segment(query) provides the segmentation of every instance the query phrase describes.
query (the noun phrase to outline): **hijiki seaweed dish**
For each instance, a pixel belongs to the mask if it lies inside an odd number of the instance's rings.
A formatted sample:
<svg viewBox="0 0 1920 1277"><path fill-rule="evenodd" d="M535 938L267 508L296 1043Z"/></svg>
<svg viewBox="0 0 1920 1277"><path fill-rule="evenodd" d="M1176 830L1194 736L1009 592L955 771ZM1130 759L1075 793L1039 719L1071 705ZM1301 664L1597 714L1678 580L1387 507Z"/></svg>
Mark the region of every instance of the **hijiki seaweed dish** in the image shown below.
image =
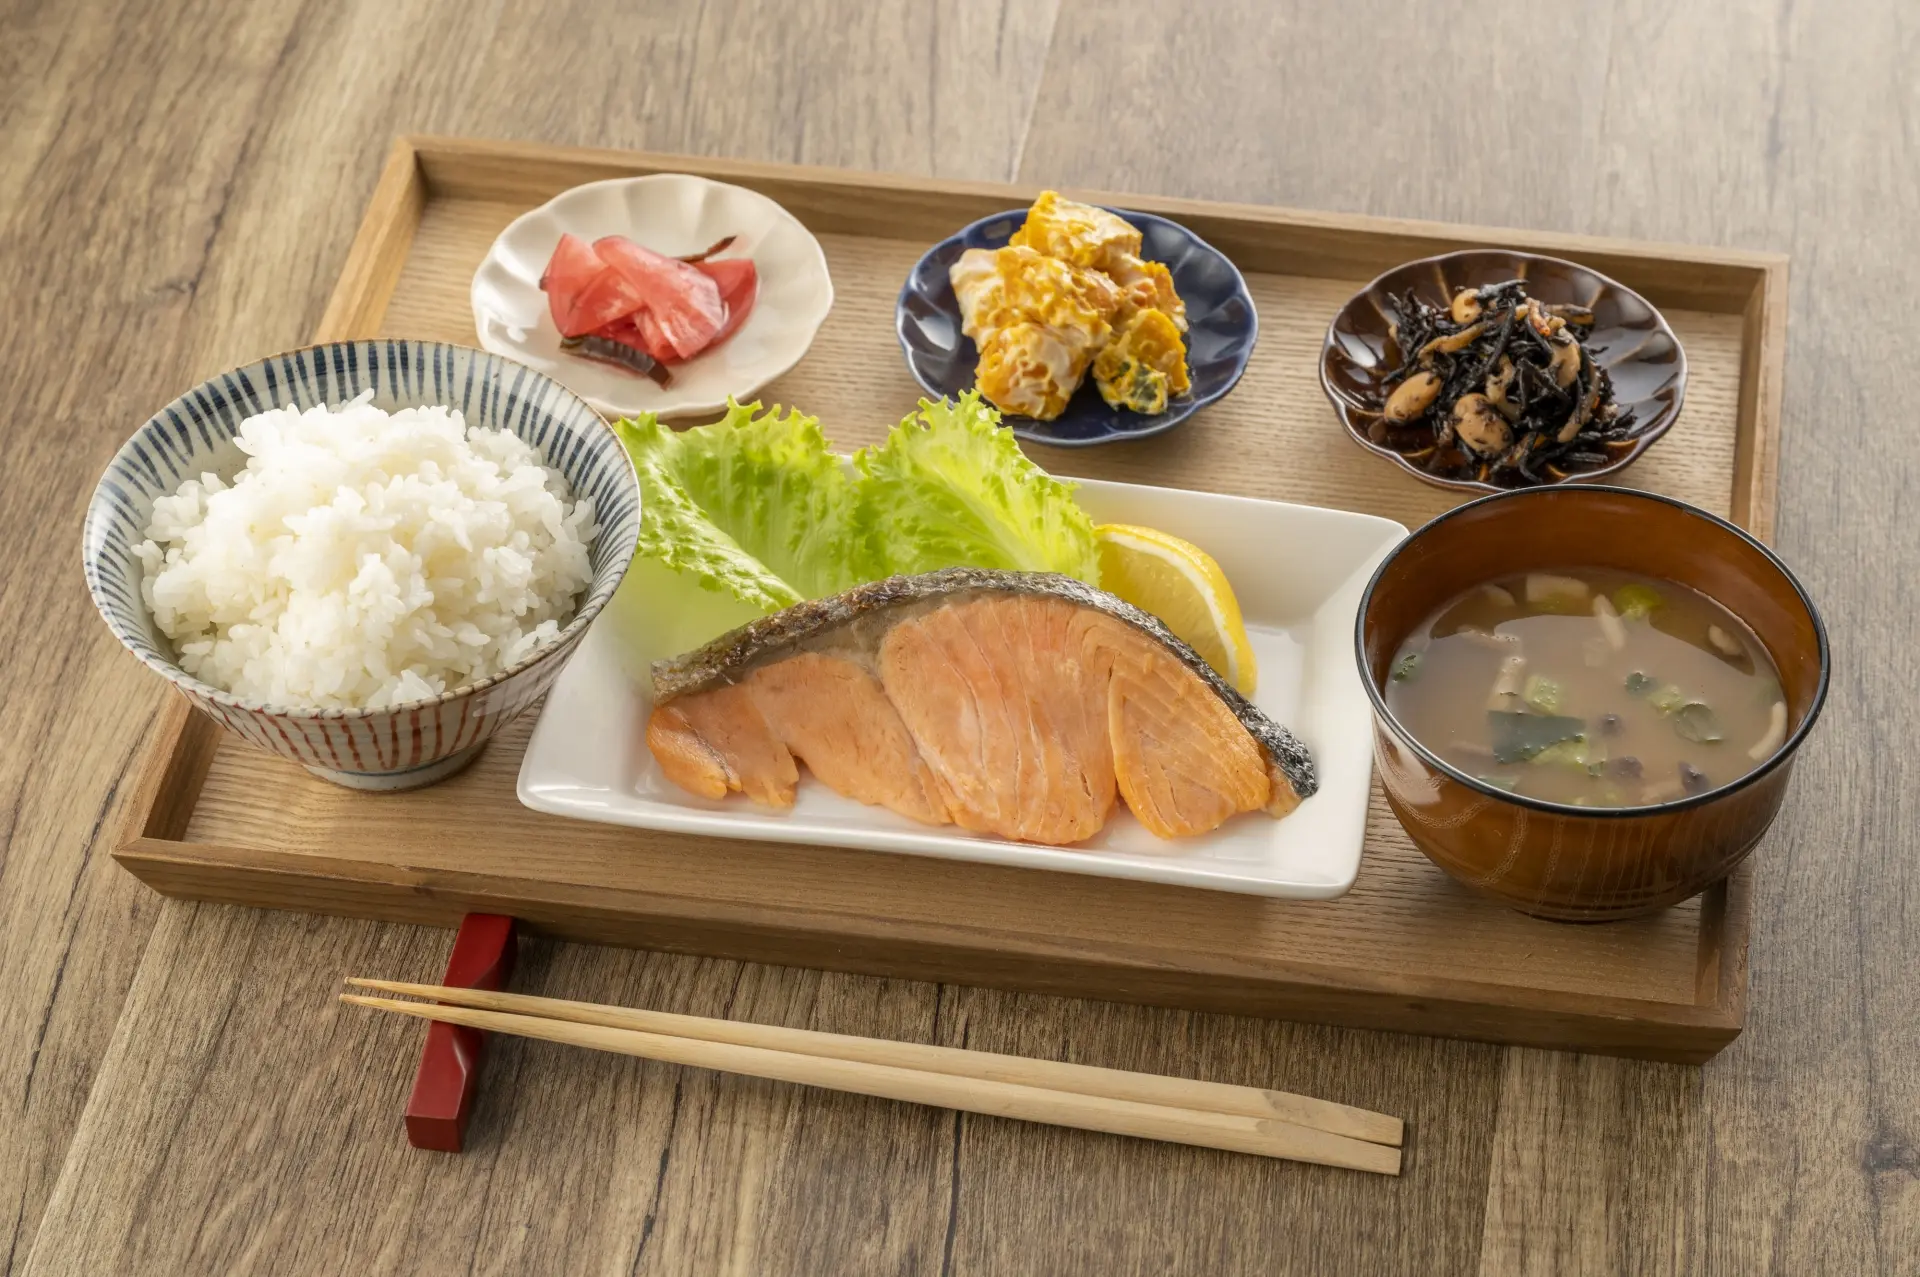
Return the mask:
<svg viewBox="0 0 1920 1277"><path fill-rule="evenodd" d="M1374 443L1397 451L1407 462L1436 477L1512 488L1556 482L1612 464L1632 448L1639 429L1633 411L1618 408L1608 372L1594 360L1592 311L1576 304L1547 304L1527 296L1524 281L1518 279L1457 291L1446 307L1435 306L1412 292L1388 295L1389 334L1402 367L1387 383L1383 407L1366 432Z"/></svg>

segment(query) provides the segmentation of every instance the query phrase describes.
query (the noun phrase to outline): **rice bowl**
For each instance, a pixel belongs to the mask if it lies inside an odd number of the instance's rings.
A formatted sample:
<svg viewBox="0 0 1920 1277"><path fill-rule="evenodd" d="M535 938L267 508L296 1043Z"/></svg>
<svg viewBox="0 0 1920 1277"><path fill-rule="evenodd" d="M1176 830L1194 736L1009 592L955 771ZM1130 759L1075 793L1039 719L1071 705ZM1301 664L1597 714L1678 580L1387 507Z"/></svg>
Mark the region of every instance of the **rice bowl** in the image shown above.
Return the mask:
<svg viewBox="0 0 1920 1277"><path fill-rule="evenodd" d="M344 405L276 408L245 418L234 439L248 463L230 482L208 472L155 501L145 540L133 549L143 566L142 597L188 673L219 689L273 704L319 708L379 708L424 699L491 677L556 639L591 576L588 549L596 530L591 497L572 501L566 483L510 432L468 426L460 412L441 406L403 408L391 414L371 404L369 390Z"/></svg>
<svg viewBox="0 0 1920 1277"><path fill-rule="evenodd" d="M81 548L89 593L107 626L127 650L203 716L256 747L295 762L333 783L364 790L410 790L460 772L505 727L540 702L624 577L639 536L640 494L631 459L604 419L567 386L508 359L445 342L371 339L319 345L276 355L211 377L159 409L116 452L89 501ZM407 666L429 686L436 677L448 690L411 700L349 705L379 695L379 685L335 688L340 705L293 703L224 688L183 668L181 649L147 601L148 561L138 552L163 518L162 535L191 526L196 516L188 501L169 515L161 504L195 481L210 504L208 475L230 489L254 459L240 442L247 419L287 406L297 411L352 406L359 400L396 418L408 410L444 408L464 421L468 446L478 431L495 432L524 444L541 473L521 496L539 505L535 485L561 503L559 519L584 546L590 578L574 597L548 599L548 614L521 613L517 640L507 624L474 646L494 652L485 666L463 662L458 669L398 655L364 672L397 677ZM372 555L393 577L404 606L385 608L395 627L438 641L441 601L429 625L420 608L406 606L414 582L410 559ZM189 618L206 579L227 581L210 559L172 582L155 581L155 601ZM393 527L353 533L383 550L382 531L394 531L412 554L431 549L406 530L383 491ZM510 485L519 458L501 453L492 479ZM486 606L498 605L498 619L513 611L505 589L490 588ZM224 615L213 624L227 632L261 620ZM274 629L288 623L270 613L280 604L275 593L262 617ZM248 528L238 542L251 555L255 537ZM577 506L590 500L591 535ZM558 633L545 642L544 620L553 620ZM179 731L168 714L156 731ZM164 570L169 543L156 539ZM370 624L364 606L352 624ZM281 637L309 641L296 628ZM567 574L557 559L551 580ZM332 651L309 643L309 656Z"/></svg>

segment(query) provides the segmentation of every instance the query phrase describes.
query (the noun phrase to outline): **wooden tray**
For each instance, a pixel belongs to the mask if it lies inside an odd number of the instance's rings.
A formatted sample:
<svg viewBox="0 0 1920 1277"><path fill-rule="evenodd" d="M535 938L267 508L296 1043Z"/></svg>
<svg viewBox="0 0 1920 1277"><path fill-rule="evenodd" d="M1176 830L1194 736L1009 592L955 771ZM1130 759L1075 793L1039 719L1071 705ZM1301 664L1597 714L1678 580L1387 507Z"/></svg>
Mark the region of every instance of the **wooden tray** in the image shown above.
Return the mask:
<svg viewBox="0 0 1920 1277"><path fill-rule="evenodd" d="M1411 847L1376 792L1360 879L1350 894L1332 902L1292 902L885 854L698 839L559 820L520 807L513 786L532 717L513 725L464 776L420 793L370 796L333 787L228 735L174 697L146 753L116 858L166 895L454 927L465 912L511 913L536 930L581 941L1680 1061L1707 1060L1742 1028L1750 902L1747 871L1689 904L1635 922L1574 927L1525 918L1458 888ZM1052 472L1198 488L1369 511L1414 527L1453 503L1346 440L1316 382L1320 341L1332 312L1372 275L1409 258L1475 245L1510 245L1578 259L1630 285L1662 308L1687 347L1691 373L1684 416L1625 479L1724 514L1765 538L1772 531L1785 318L1785 257L1383 220L1161 198L1088 195L1181 220L1231 256L1246 273L1263 321L1260 345L1236 393L1162 439L1081 451L1030 450ZM579 182L660 171L688 171L758 189L784 204L821 238L839 298L809 357L762 396L816 413L843 447L874 441L917 400L892 332L899 283L924 247L985 214L1030 202L1032 189L785 166L419 137L396 143L316 338L400 335L473 344L469 278L497 232L514 216Z"/></svg>

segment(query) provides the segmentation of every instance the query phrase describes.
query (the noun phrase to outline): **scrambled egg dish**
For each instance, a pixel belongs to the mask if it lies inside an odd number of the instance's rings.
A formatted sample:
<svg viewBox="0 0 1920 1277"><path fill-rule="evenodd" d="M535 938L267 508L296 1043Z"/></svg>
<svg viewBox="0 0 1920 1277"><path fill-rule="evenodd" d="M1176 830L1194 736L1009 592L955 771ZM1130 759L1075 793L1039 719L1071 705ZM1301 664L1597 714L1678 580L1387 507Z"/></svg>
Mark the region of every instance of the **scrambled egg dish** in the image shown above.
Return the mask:
<svg viewBox="0 0 1920 1277"><path fill-rule="evenodd" d="M966 333L978 347L977 385L984 396L1004 412L1045 420L1057 418L1089 371L1107 404L1149 415L1165 412L1169 398L1190 389L1183 335L1187 328L1185 310L1164 264L1141 259L1142 233L1123 219L1103 209L1066 200L1050 190L1041 195L1005 249L968 249L949 271Z"/></svg>

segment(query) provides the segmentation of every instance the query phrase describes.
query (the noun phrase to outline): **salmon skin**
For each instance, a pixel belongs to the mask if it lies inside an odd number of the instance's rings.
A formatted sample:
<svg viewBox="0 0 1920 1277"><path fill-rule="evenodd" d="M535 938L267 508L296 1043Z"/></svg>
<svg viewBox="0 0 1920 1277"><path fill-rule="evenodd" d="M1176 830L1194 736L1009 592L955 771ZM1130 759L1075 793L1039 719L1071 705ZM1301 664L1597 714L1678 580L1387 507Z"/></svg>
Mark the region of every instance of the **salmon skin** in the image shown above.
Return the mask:
<svg viewBox="0 0 1920 1277"><path fill-rule="evenodd" d="M647 744L667 776L688 791L716 800L737 791L768 807L791 806L801 764L835 791L925 822L1048 844L1076 843L1099 832L1117 798L1162 838L1202 833L1245 810L1284 816L1318 788L1312 757L1302 742L1247 701L1155 617L1066 575L956 568L881 580L760 618L691 652L652 665L654 706L646 725Z"/></svg>

